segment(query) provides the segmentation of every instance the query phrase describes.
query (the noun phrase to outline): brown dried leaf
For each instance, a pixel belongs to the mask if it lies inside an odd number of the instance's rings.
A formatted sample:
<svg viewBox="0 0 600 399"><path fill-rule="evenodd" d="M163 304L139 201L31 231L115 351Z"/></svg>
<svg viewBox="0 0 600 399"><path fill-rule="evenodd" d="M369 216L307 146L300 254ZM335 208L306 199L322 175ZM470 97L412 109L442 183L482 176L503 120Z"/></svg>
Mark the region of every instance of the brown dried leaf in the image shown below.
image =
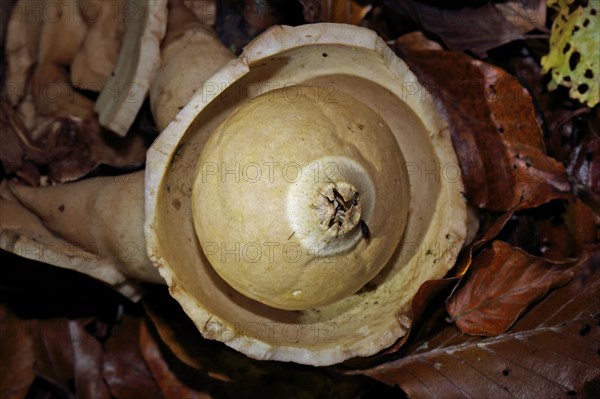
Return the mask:
<svg viewBox="0 0 600 399"><path fill-rule="evenodd" d="M68 327L68 321L65 319L51 319L49 320L39 321L33 331L34 335L35 365L36 373L43 375L45 379L51 381L57 385L66 386L69 380L74 374L74 358L73 349L70 344L70 333Z"/></svg>
<svg viewBox="0 0 600 399"><path fill-rule="evenodd" d="M23 152L20 145L20 141L17 134L13 134L13 131L23 131L25 129L20 120L6 101L0 101L0 126L3 126L0 130L0 141L2 142L2 146L0 146L0 159L2 162L6 173L11 173L21 169L23 162Z"/></svg>
<svg viewBox="0 0 600 399"><path fill-rule="evenodd" d="M85 330L82 321L70 320L63 318L36 321L36 328L32 329L35 357L35 372L42 375L44 379L67 389L70 380L75 380L75 388L80 398L109 398L108 390L102 379L102 349L100 343Z"/></svg>
<svg viewBox="0 0 600 399"><path fill-rule="evenodd" d="M570 176L579 184L597 195L600 195L600 137L591 134L586 138L570 153L571 157L567 169Z"/></svg>
<svg viewBox="0 0 600 399"><path fill-rule="evenodd" d="M0 360L0 397L7 399L17 399L24 398L35 378L34 367L34 354L32 338L28 330L30 323L18 319L13 315L9 311L4 305L0 305Z"/></svg>
<svg viewBox="0 0 600 399"><path fill-rule="evenodd" d="M434 50L443 50L442 46L438 43L429 39L420 31L414 31L416 32L411 32L398 37L394 43L396 47L402 48L403 51Z"/></svg>
<svg viewBox="0 0 600 399"><path fill-rule="evenodd" d="M584 254L585 250L600 243L600 217L593 212L587 205L577 198L573 197L567 201L555 201L532 210L521 212L512 219L510 225L503 234L503 240L510 244L518 247L533 255L542 257L551 261L560 262L568 258L579 258Z"/></svg>
<svg viewBox="0 0 600 399"><path fill-rule="evenodd" d="M163 396L144 360L140 351L139 319L127 315L122 318L121 324L114 327L112 334L105 346L103 373L106 382L112 395L120 399L136 399L140 398L151 399L162 399Z"/></svg>
<svg viewBox="0 0 600 399"><path fill-rule="evenodd" d="M159 386L161 391L165 398L181 399L202 398L208 398L212 397L208 393L198 391L188 386L178 378L164 359L158 344L152 336L145 322L142 322L140 326L140 341L142 354L156 381Z"/></svg>
<svg viewBox="0 0 600 399"><path fill-rule="evenodd" d="M364 5L352 0L338 0L334 1L326 0L299 0L304 8L303 15L307 22L330 22L351 24L355 25L360 23L371 9L372 7L370 4Z"/></svg>
<svg viewBox="0 0 600 399"><path fill-rule="evenodd" d="M547 31L545 27L547 10L546 1L542 0L515 0L502 3L497 3L493 5L503 14L504 18L512 24L516 28L519 33L524 34L536 29Z"/></svg>
<svg viewBox="0 0 600 399"><path fill-rule="evenodd" d="M196 327L185 314L178 303L164 290L157 290L143 299L144 308L157 331L158 336L172 355L188 368L182 371L195 377L195 381L202 389L206 386L210 394L216 397L245 397L256 395L263 397L357 397L364 388L365 381L354 376L331 376L322 369L312 368L288 363L254 360L229 348L222 343L203 338Z"/></svg>
<svg viewBox="0 0 600 399"><path fill-rule="evenodd" d="M102 379L102 349L100 343L84 329L84 320L69 320L65 318L57 318L42 320L20 320L8 312L6 308L0 306L0 360L0 397L16 398L24 397L36 375L60 388L65 392L69 392L69 385L72 380L78 397L84 399L109 399L108 390Z"/></svg>
<svg viewBox="0 0 600 399"><path fill-rule="evenodd" d="M467 334L487 336L492 336L504 333L531 304L546 295L548 291L569 281L575 273L573 266L577 264L577 259L560 263L554 263L542 258L534 257L521 250L500 241L495 241L490 248L483 251L475 260L469 271L469 275L464 284L452 295L447 304L448 312L458 327Z"/></svg>
<svg viewBox="0 0 600 399"><path fill-rule="evenodd" d="M481 230L483 233L478 237L463 250L455 266L457 276L463 277L470 267L473 259L473 255L498 235L503 229L514 214L514 209L506 212L496 217L490 217L490 215L486 215L487 217L481 219L483 220Z"/></svg>
<svg viewBox="0 0 600 399"><path fill-rule="evenodd" d="M33 132L27 130L14 108L3 101L0 104L0 124L4 127L0 132L1 143L6 143L0 150L0 158L7 173L15 173L29 184L36 186L40 184L41 170L46 170L50 182L64 182L76 180L86 175L101 164L117 167L141 166L145 160L146 144L142 134L133 132L123 139L119 138L100 128L96 120L83 120L72 117L60 117L49 119Z"/></svg>
<svg viewBox="0 0 600 399"><path fill-rule="evenodd" d="M143 303L147 314L157 330L161 339L169 348L177 358L190 367L208 374L208 376L219 380L229 382L231 378L225 371L214 362L211 353L217 352L217 358L219 349L223 349L218 343L204 339L191 321L182 311L179 305L169 296L162 292L157 291L145 297ZM230 356L226 351L223 357Z"/></svg>
<svg viewBox="0 0 600 399"><path fill-rule="evenodd" d="M595 213L584 203L575 197L570 200L566 213L566 221L575 252L578 257L582 251L590 246L594 246L600 244L600 215Z"/></svg>
<svg viewBox="0 0 600 399"><path fill-rule="evenodd" d="M275 25L280 21L271 3L263 0L244 0L244 8L242 13L246 22L253 32L261 32L271 26Z"/></svg>
<svg viewBox="0 0 600 399"><path fill-rule="evenodd" d="M74 355L75 385L77 397L83 399L106 399L110 398L107 386L103 379L102 367L103 355L102 347L96 339L84 329L81 321L70 320L68 324L71 337L71 344Z"/></svg>
<svg viewBox="0 0 600 399"><path fill-rule="evenodd" d="M425 30L439 37L451 50L464 51L468 50L481 57L485 57L488 50L498 47L502 45L522 38L519 28L506 19L502 12L492 4L487 2L471 7L440 7L413 0L384 0L384 5L397 12L407 15Z"/></svg>
<svg viewBox="0 0 600 399"><path fill-rule="evenodd" d="M588 382L600 376L600 324L600 252L596 252L569 284L554 291L541 302L536 305L505 334L496 337L483 339L466 335L453 325L447 326L426 341L417 342L407 349L403 358L361 372L390 385L399 385L410 397L419 398L442 397L446 398L455 397L477 398L484 397L561 397L581 394Z"/></svg>
<svg viewBox="0 0 600 399"><path fill-rule="evenodd" d="M434 97L449 123L454 146L459 158L468 199L477 206L494 211L532 208L556 198L564 198L570 187L565 169L560 163L546 155L541 130L529 95L516 79L501 69L474 59L461 53L441 51L412 51L396 46L397 50L415 73L421 82Z"/></svg>
<svg viewBox="0 0 600 399"><path fill-rule="evenodd" d="M409 331L392 346L372 357L352 359L343 363L350 368L365 368L382 361L400 350L409 342L413 342L421 336L426 336L431 329L435 329L436 323L440 317L444 318L448 315L444 312L432 312L432 307L448 298L463 278L471 264L473 253L478 250L499 234L513 214L512 210L498 217L482 229L483 233L460 253L462 254L454 269L453 276L444 279L427 281L423 283L413 298L411 305L411 318L412 322Z"/></svg>

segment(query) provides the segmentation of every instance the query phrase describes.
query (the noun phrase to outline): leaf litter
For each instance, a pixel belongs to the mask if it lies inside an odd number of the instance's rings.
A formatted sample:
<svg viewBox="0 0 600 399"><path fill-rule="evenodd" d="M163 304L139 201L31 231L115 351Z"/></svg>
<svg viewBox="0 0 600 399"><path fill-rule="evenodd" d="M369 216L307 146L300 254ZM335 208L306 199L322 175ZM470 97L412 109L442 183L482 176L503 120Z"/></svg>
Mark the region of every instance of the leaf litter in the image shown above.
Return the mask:
<svg viewBox="0 0 600 399"><path fill-rule="evenodd" d="M599 271L600 257L600 183L599 108L583 107L569 98L567 90L548 92L540 66L540 58L571 37L548 40L548 23L543 0L505 2L461 1L452 6L408 0L375 3L347 0L333 7L327 2L302 0L287 10L280 1L271 1L266 15L260 1L229 3L217 19L217 31L224 43L237 51L262 30L275 23L302 23L309 19L357 23L376 29L385 39L396 40L392 47L410 66L426 89L440 99L439 109L447 116L471 205L480 207L482 226L476 240L465 248L447 279L425 282L412 302L413 324L409 333L389 349L372 358L347 362L342 366L320 369L251 360L221 345L203 339L163 288L150 287L143 306L122 302L132 311L108 321L96 314L80 319L65 311L63 316L46 318L21 316L5 305L0 308L0 356L10 362L0 362L0 396L10 398L39 397L53 391L54 396L103 397L252 397L253 391L287 396L396 397L404 393L377 383L398 387L412 397L547 397L580 395L590 397L599 389L600 295ZM2 176L16 177L32 185L77 179L94 171L101 162L123 167L141 165L147 141L144 130L130 144L115 142L100 131L90 139L80 136L81 127L67 120L48 125L43 142L34 142L10 109L3 105L1 121L12 128L2 131ZM14 299L45 289L38 285L33 290L9 279L0 288L2 303L15 304ZM92 301L99 311L115 304L104 286L104 295ZM8 273L16 273L14 258L9 257ZM71 298L83 298L84 291L75 289ZM79 276L71 277L84 286L91 283ZM48 275L64 280L64 272L52 272ZM141 125L153 125L145 117ZM553 52L550 58L562 62Z"/></svg>

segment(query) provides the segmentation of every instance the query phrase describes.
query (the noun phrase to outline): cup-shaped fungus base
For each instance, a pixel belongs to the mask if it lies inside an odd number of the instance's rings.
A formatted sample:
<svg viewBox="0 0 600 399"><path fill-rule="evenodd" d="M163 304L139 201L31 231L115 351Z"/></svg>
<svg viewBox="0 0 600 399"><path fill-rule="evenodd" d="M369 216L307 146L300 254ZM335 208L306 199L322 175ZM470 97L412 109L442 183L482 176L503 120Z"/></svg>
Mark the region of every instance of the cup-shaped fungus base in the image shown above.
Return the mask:
<svg viewBox="0 0 600 399"><path fill-rule="evenodd" d="M466 204L461 194L463 186L457 161L446 124L438 113L432 99L403 61L398 58L374 32L363 28L334 24L317 24L295 27L273 27L249 44L241 56L211 77L155 142L148 154L146 178L146 221L145 230L149 254L168 284L171 292L205 337L221 341L253 358L286 361L315 365L330 365L354 357L372 355L389 346L406 333L411 321L409 317L411 300L424 281L442 277L453 265L466 236ZM260 96L277 89L296 85L310 86L352 98L368 107L389 128L404 159L410 190L404 234L384 267L359 290L332 303L301 310L278 309L246 296L225 281L209 262L194 228L192 195L199 160L210 137L228 117ZM280 217L285 220L289 216L282 210ZM374 238L378 232L368 224ZM367 169L372 166L361 162L360 167Z"/></svg>

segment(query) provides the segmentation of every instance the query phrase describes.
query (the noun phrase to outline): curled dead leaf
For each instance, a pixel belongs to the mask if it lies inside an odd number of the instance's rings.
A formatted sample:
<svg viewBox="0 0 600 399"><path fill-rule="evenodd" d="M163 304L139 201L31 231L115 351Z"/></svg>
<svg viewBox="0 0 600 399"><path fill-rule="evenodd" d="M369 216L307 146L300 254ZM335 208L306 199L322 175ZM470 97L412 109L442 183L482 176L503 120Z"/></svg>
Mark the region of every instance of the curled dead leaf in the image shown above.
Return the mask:
<svg viewBox="0 0 600 399"><path fill-rule="evenodd" d="M468 273L470 274L461 287L456 290L447 303L448 312L455 323L465 333L474 335L493 336L504 333L531 304L546 295L548 291L569 281L576 272L574 266L579 262L575 259L559 263L555 263L543 258L534 257L521 250L500 241L495 241L490 248L483 251L474 261Z"/></svg>
<svg viewBox="0 0 600 399"><path fill-rule="evenodd" d="M354 376L339 375L326 369L321 369L286 363L251 359L225 346L221 343L203 338L196 327L185 314L178 303L167 294L166 290L157 290L146 296L142 302L158 337L172 356L188 369L184 372L194 377L196 383L201 384L212 395L219 397L242 397L259 395L263 397L359 397L361 392L369 387L368 380Z"/></svg>
<svg viewBox="0 0 600 399"><path fill-rule="evenodd" d="M174 372L166 361L160 349L159 345L154 339L145 322L140 323L140 342L142 354L150 370L162 393L165 398L191 399L194 398L210 398L211 396L206 392L196 390L185 384Z"/></svg>
<svg viewBox="0 0 600 399"><path fill-rule="evenodd" d="M506 333L499 336L485 339L464 334L453 325L447 325L425 339L412 344L404 353L402 358L360 372L391 385L399 385L409 396L414 398L451 397L477 398L484 397L557 397L583 395L591 380L597 380L600 375L600 359L597 354L600 349L600 267L600 251L596 250L569 284L557 289L533 307Z"/></svg>
<svg viewBox="0 0 600 399"><path fill-rule="evenodd" d="M46 176L49 182L66 182L76 180L88 174L101 164L117 167L138 167L144 163L146 148L145 139L141 133L133 133L122 139L114 137L108 132L101 129L95 120L88 120L67 116L48 119L33 131L28 131L15 110L5 102L0 102L0 122L4 127L0 132L3 144L0 150L0 158L7 173L14 173L30 185L37 186L42 182L42 176Z"/></svg>
<svg viewBox="0 0 600 399"><path fill-rule="evenodd" d="M566 201L560 200L551 202L535 209L520 212L514 216L504 232L501 239L512 245L517 246L529 253L556 262L561 262L568 258L580 258L586 250L600 243L600 217L580 199L573 197Z"/></svg>
<svg viewBox="0 0 600 399"><path fill-rule="evenodd" d="M0 360L0 397L8 399L17 399L24 398L35 378L34 367L34 360L35 360L32 337L28 332L28 322L22 321L18 319L12 314L6 306L0 304Z"/></svg>
<svg viewBox="0 0 600 399"><path fill-rule="evenodd" d="M103 375L112 396L122 399L136 399L140 398L157 399L163 399L163 396L141 354L139 333L140 319L127 315L121 319L121 324L114 327L111 336L106 343L105 347L103 367Z"/></svg>
<svg viewBox="0 0 600 399"><path fill-rule="evenodd" d="M390 0L384 0L383 4L391 10L408 16L426 31L439 37L449 49L460 51L470 51L480 57L485 57L488 51L502 45L522 38L520 27L512 23L509 14L497 8L490 2L484 1L451 3L443 4L429 4L423 1L407 0L394 1Z"/></svg>
<svg viewBox="0 0 600 399"><path fill-rule="evenodd" d="M593 134L589 134L571 153L567 168L569 174L574 181L576 186L576 191L581 191L589 197L595 198L593 202L600 209L600 136Z"/></svg>
<svg viewBox="0 0 600 399"><path fill-rule="evenodd" d="M413 51L397 45L395 49L405 60L437 102L438 106L448 120L454 146L458 156L469 201L479 207L494 211L533 208L556 198L565 198L570 187L566 171L563 165L546 154L541 130L529 95L516 79L501 69L456 52L428 50ZM419 87L407 87L407 95L423 96Z"/></svg>
<svg viewBox="0 0 600 399"><path fill-rule="evenodd" d="M307 22L329 22L353 24L359 24L365 17L372 7L371 4L363 4L366 2L360 2L353 0L338 0L334 1L328 0L299 0L304 8L303 15Z"/></svg>
<svg viewBox="0 0 600 399"><path fill-rule="evenodd" d="M0 305L0 360L0 398L25 398L36 376L65 392L77 392L77 397L85 399L109 399L108 390L102 378L102 348L100 342L85 329L86 320L70 320L66 318L55 318L43 320L21 320L9 311L7 307Z"/></svg>
<svg viewBox="0 0 600 399"><path fill-rule="evenodd" d="M547 31L545 26L546 22L547 9L545 0L515 0L502 3L497 3L493 6L498 9L503 15L505 19L511 23L516 28L519 33L524 34L536 29Z"/></svg>
<svg viewBox="0 0 600 399"><path fill-rule="evenodd" d="M349 368L365 368L389 358L401 350L408 343L413 342L421 336L426 336L438 318L434 313L441 317L446 317L445 311L435 312L435 305L445 301L454 291L458 283L460 283L471 265L473 254L497 236L512 216L515 211L510 211L501 215L484 226L480 235L474 241L461 251L461 255L449 277L443 279L426 281L418 290L411 303L411 318L412 322L408 333L387 349L376 355L365 359L352 359L343 364Z"/></svg>

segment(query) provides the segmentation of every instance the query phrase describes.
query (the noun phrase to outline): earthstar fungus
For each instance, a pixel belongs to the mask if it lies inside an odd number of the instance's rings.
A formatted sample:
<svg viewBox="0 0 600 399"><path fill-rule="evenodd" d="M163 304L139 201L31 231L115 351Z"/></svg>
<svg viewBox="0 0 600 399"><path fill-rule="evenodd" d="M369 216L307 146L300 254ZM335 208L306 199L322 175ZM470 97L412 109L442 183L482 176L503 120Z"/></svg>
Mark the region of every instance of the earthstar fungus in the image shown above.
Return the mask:
<svg viewBox="0 0 600 399"><path fill-rule="evenodd" d="M290 27L274 26L250 43L235 61L213 33L177 0L169 3L167 32L159 63L157 51L167 23L165 2L150 1L143 9L147 24L127 25L115 71L104 87L124 83L128 76L140 77L140 94L149 89L152 109L161 133L147 153L146 171L128 175L90 179L51 187L31 188L4 183L0 188L0 203L15 211L0 217L0 244L9 251L88 274L119 288L126 295L137 300L140 292L132 281L166 282L171 293L205 337L218 340L251 357L322 366L376 353L395 343L410 328L410 302L424 281L443 277L454 264L467 234L467 213L460 174L443 173L458 164L447 126L429 95L411 71L373 31L349 25L326 23ZM138 110L123 101L111 102L101 93L95 109L100 111L100 123L124 135ZM43 259L43 248L59 248L54 259ZM138 251L133 263L123 250L123 244ZM124 57L128 51L135 56L131 71ZM199 56L203 48L215 56L210 60ZM27 244L37 249L29 254L22 251ZM97 219L91 223L81 216L91 214Z"/></svg>
<svg viewBox="0 0 600 399"><path fill-rule="evenodd" d="M372 355L394 343L410 327L410 300L424 281L442 277L453 265L466 236L466 206L461 179L442 176L442 166L457 165L447 126L410 70L373 31L347 25L325 23L295 27L275 26L250 43L239 58L212 75L163 132L148 152L146 172L145 232L149 255L176 298L205 337L219 340L251 357L326 366L354 357ZM291 244L302 254L295 263L282 250ZM369 227L370 240L361 239L361 219ZM314 171L322 167L315 181Z"/></svg>

